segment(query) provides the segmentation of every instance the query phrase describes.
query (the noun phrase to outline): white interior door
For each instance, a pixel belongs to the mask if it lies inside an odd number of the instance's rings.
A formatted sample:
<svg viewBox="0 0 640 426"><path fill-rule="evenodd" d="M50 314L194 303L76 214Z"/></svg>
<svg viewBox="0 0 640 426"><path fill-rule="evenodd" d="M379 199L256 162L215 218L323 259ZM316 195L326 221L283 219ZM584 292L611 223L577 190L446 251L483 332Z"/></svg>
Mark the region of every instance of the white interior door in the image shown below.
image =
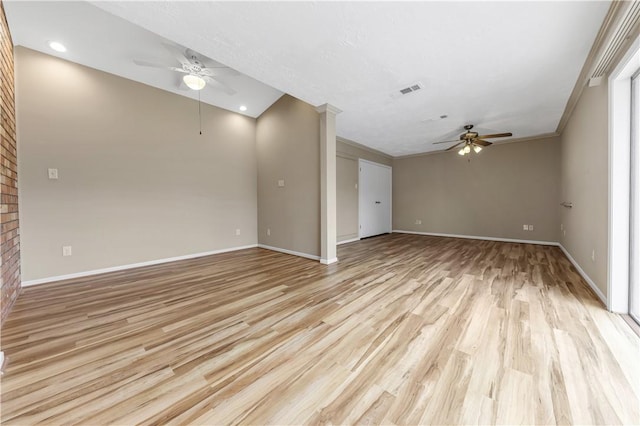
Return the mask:
<svg viewBox="0 0 640 426"><path fill-rule="evenodd" d="M392 186L392 169L388 166L359 159L359 237L363 238L391 232L392 214L391 198Z"/></svg>

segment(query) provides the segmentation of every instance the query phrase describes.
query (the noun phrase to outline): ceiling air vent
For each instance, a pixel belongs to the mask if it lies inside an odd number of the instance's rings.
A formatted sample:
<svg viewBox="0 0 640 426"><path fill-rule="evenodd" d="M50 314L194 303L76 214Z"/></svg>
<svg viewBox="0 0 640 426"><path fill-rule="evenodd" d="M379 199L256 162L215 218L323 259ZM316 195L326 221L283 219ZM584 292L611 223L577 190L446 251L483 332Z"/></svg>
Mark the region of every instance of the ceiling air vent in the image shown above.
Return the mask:
<svg viewBox="0 0 640 426"><path fill-rule="evenodd" d="M415 83L417 84L413 84L408 87L401 89L400 92L403 95L405 95L419 90L422 89L422 85L419 83Z"/></svg>

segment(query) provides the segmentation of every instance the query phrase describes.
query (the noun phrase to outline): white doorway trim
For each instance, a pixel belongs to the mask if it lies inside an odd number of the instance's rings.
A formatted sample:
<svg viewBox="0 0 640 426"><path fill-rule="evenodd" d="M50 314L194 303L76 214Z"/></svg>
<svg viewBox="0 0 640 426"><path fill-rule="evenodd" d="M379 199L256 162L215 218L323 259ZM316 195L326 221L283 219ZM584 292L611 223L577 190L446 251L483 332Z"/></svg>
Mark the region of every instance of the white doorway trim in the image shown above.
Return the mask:
<svg viewBox="0 0 640 426"><path fill-rule="evenodd" d="M631 78L640 66L640 38L638 36L609 77L609 201L608 240L609 252L607 294L607 307L610 311L620 313L628 313L629 308L630 228L630 209L631 111Z"/></svg>

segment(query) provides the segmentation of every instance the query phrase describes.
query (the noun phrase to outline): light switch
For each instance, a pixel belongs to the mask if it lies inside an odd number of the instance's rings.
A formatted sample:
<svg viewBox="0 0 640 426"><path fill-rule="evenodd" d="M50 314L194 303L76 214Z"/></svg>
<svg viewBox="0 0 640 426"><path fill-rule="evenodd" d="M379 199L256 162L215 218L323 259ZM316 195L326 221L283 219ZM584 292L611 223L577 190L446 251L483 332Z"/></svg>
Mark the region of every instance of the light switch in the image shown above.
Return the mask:
<svg viewBox="0 0 640 426"><path fill-rule="evenodd" d="M278 180L278 187L284 187L285 185L285 181L283 180Z"/></svg>
<svg viewBox="0 0 640 426"><path fill-rule="evenodd" d="M528 225L524 224L526 225L523 225L523 230L528 230Z"/></svg>
<svg viewBox="0 0 640 426"><path fill-rule="evenodd" d="M54 179L58 179L58 169L53 168L49 168L48 171L48 178L54 180Z"/></svg>
<svg viewBox="0 0 640 426"><path fill-rule="evenodd" d="M72 256L72 247L70 246L63 246L63 256Z"/></svg>

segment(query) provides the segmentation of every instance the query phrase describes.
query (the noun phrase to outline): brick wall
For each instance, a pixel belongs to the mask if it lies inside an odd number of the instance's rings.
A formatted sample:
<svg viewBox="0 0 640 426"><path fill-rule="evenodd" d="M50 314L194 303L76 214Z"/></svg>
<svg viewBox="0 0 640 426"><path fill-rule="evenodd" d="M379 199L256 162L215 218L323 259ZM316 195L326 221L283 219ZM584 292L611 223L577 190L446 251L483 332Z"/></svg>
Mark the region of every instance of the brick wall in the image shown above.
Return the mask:
<svg viewBox="0 0 640 426"><path fill-rule="evenodd" d="M0 326L8 314L20 291L20 247L19 243L17 159L15 114L13 45L1 0L0 1L0 67L1 75L0 98L1 155L0 174L0 229L1 241L0 248L1 258L0 262L1 276L0 280L1 292L1 309Z"/></svg>

